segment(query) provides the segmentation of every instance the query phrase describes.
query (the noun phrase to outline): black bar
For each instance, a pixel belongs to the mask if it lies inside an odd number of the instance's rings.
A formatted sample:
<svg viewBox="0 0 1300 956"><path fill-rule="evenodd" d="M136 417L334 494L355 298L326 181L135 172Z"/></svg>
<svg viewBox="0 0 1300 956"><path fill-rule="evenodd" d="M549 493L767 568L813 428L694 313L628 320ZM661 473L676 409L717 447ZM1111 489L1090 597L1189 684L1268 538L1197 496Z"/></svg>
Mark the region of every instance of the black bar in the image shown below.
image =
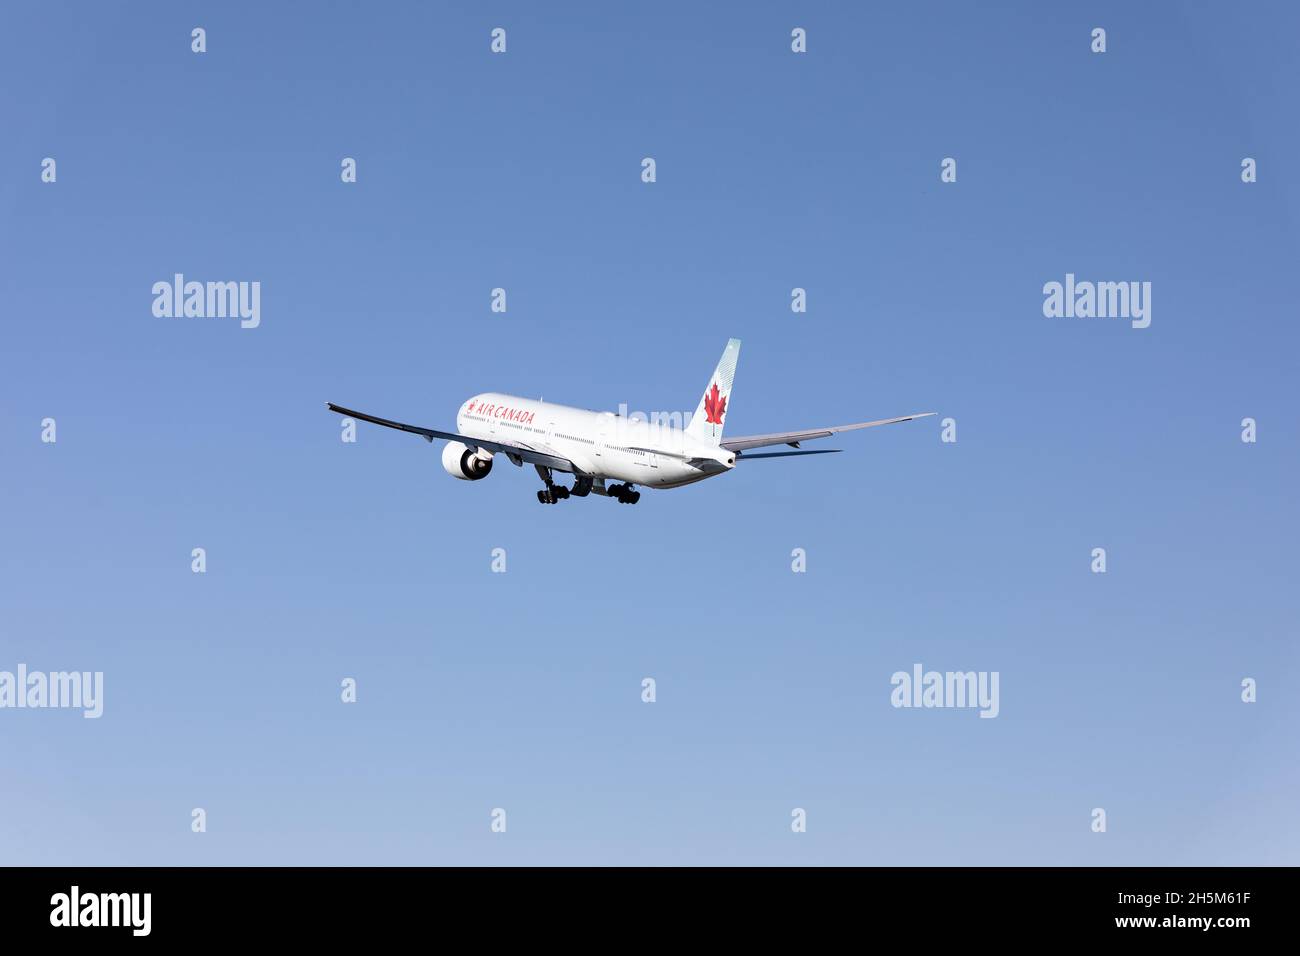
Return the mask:
<svg viewBox="0 0 1300 956"><path fill-rule="evenodd" d="M1 869L0 920L6 940L85 945L152 939L175 945L278 941L327 943L438 940L442 946L469 933L466 944L499 946L512 939L530 947L578 937L679 947L697 931L768 944L781 937L795 944L840 938L850 945L881 942L900 933L919 947L950 939L984 947L990 942L1087 939L1184 944L1196 938L1229 945L1261 932L1271 936L1288 931L1295 870L1259 868L1056 869L1052 868L676 869L202 868L54 868ZM52 925L71 922L72 886L80 903L78 921L117 914L119 926ZM144 900L148 893L148 934L144 935ZM140 894L128 904L119 894Z"/></svg>

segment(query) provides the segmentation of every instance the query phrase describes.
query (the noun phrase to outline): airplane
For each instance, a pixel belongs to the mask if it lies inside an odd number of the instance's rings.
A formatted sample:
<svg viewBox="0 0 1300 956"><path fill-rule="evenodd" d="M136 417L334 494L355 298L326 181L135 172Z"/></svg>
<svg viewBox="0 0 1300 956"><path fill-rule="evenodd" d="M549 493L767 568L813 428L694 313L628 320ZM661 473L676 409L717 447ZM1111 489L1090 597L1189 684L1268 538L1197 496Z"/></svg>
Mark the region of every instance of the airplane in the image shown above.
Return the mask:
<svg viewBox="0 0 1300 956"><path fill-rule="evenodd" d="M801 450L800 443L842 432L903 422L936 414L929 412L865 422L723 439L723 434L741 343L732 337L726 347L695 412L685 429L594 411L493 392L476 394L459 407L455 433L401 423L326 403L329 410L344 416L446 442L441 456L444 469L454 478L473 482L487 477L499 455L518 467L532 463L544 485L536 497L543 504L596 494L634 505L641 498L636 486L660 489L677 488L732 471L738 461L833 453L841 449ZM556 472L573 475L572 488L555 482ZM750 450L782 445L797 450L756 453Z"/></svg>

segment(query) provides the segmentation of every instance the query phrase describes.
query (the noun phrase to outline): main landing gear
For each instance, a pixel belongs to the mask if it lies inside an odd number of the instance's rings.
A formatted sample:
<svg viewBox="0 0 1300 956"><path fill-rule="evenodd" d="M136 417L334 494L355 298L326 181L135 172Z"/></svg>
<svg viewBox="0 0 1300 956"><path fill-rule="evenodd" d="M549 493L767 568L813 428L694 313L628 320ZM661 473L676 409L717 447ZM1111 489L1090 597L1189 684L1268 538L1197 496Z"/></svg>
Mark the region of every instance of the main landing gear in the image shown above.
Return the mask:
<svg viewBox="0 0 1300 956"><path fill-rule="evenodd" d="M556 484L553 479L551 469L540 465L535 465L536 470L547 487L537 492L538 502L544 504L552 504L570 497L586 497L593 491L594 480L589 476L577 476L572 489ZM634 490L631 485L623 484L603 486L603 494L617 499L620 503L635 504L640 500L640 492ZM595 488L598 494L602 492L601 488Z"/></svg>
<svg viewBox="0 0 1300 956"><path fill-rule="evenodd" d="M562 485L555 485L550 468L539 465L534 466L547 487L537 492L538 503L553 504L560 500L567 499L571 494L570 489ZM581 496L590 490L590 483L585 491L580 490L580 483L575 485L574 493Z"/></svg>
<svg viewBox="0 0 1300 956"><path fill-rule="evenodd" d="M606 492L608 496L616 498L621 503L632 504L636 504L639 500L641 496L640 492L636 491L629 485L621 485L615 484L607 487Z"/></svg>

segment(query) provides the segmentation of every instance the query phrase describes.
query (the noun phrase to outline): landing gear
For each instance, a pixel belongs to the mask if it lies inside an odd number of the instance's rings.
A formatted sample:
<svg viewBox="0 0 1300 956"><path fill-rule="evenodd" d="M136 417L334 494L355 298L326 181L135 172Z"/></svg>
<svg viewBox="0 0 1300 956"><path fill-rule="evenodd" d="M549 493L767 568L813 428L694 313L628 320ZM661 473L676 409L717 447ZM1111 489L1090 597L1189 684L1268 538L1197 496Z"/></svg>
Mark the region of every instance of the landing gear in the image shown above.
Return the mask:
<svg viewBox="0 0 1300 956"><path fill-rule="evenodd" d="M564 486L555 484L552 477L551 469L540 465L535 465L536 470L546 485L544 489L538 491L537 496L539 503L548 504L553 504L560 500L570 498L570 490Z"/></svg>
<svg viewBox="0 0 1300 956"><path fill-rule="evenodd" d="M615 484L607 487L606 492L608 496L616 498L620 503L635 504L640 500L640 492L633 490L630 485L623 485Z"/></svg>
<svg viewBox="0 0 1300 956"><path fill-rule="evenodd" d="M576 476L572 489L555 483L550 468L535 464L536 471L545 484L545 488L537 492L537 500L543 504L552 504L570 497L587 497L594 489L597 494L604 494L626 504L636 504L640 498L640 493L628 484L614 484L606 486L602 482L599 486L591 476Z"/></svg>

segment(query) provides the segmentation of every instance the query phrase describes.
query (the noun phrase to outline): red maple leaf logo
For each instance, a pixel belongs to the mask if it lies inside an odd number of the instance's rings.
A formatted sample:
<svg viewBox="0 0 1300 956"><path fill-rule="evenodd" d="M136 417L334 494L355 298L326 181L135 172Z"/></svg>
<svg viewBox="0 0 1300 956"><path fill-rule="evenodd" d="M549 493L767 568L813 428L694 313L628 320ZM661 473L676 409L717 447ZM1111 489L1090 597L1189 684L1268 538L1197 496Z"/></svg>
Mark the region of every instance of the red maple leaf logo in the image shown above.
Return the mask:
<svg viewBox="0 0 1300 956"><path fill-rule="evenodd" d="M706 416L706 423L722 425L724 413L725 415L727 401L726 397L720 397L716 381L704 397L704 408Z"/></svg>

